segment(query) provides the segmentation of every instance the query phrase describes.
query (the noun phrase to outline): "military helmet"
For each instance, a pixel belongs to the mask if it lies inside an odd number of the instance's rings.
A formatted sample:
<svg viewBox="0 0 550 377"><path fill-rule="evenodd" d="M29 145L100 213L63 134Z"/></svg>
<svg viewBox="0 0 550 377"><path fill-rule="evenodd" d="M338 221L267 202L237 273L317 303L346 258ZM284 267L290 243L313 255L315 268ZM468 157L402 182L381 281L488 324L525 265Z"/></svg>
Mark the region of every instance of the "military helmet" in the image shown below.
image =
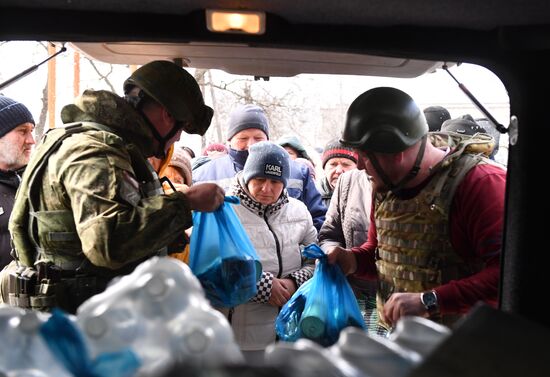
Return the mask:
<svg viewBox="0 0 550 377"><path fill-rule="evenodd" d="M443 122L451 118L449 111L445 108L441 106L429 106L423 110L425 117L427 121L430 132L439 131Z"/></svg>
<svg viewBox="0 0 550 377"><path fill-rule="evenodd" d="M171 62L167 61L154 61L144 65L135 71L124 83L124 91L126 95L136 86L157 102L166 108L171 115L179 122L183 123L183 129L188 133L193 133L203 135L209 127L213 114L213 110L204 104L204 100L202 94L196 81L186 70Z"/></svg>
<svg viewBox="0 0 550 377"><path fill-rule="evenodd" d="M457 118L447 120L443 123L441 127L441 131L446 132L453 132L468 135L473 135L477 133L487 133L485 129L479 124L475 121L471 115L467 114Z"/></svg>
<svg viewBox="0 0 550 377"><path fill-rule="evenodd" d="M365 92L355 99L348 109L346 123L341 140L343 144L362 150L383 153L395 153L403 151L416 143L428 132L428 126L424 114L409 95L398 89L387 87L378 87Z"/></svg>

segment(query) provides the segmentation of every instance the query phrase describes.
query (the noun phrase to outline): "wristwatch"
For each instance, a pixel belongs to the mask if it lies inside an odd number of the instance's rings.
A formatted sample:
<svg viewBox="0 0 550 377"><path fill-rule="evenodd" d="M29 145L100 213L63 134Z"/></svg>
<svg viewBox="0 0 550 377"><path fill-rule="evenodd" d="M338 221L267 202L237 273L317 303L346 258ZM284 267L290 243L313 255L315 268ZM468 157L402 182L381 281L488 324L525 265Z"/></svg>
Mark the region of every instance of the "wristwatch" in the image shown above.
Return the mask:
<svg viewBox="0 0 550 377"><path fill-rule="evenodd" d="M423 292L420 297L422 303L430 315L431 316L438 313L439 312L439 308L437 296L435 291L431 290L433 291Z"/></svg>

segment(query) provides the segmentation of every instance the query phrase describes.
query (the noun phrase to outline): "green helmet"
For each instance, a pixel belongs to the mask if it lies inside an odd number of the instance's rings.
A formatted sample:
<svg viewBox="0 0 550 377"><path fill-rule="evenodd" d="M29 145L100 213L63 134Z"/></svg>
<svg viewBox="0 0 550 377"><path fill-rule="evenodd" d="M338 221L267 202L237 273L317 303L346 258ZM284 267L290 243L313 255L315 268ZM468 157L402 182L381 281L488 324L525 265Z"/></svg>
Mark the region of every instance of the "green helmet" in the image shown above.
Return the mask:
<svg viewBox="0 0 550 377"><path fill-rule="evenodd" d="M344 144L362 150L383 153L395 153L403 151L418 142L428 131L428 126L424 114L409 95L397 89L388 87L378 87L365 92L355 99L348 109L346 123L341 141Z"/></svg>
<svg viewBox="0 0 550 377"><path fill-rule="evenodd" d="M213 114L213 110L209 107L205 105L203 97L199 87L195 79L185 70L172 62L166 61L154 61L144 65L135 71L124 83L124 91L126 95L136 86L157 102L166 108L177 121L183 123L183 129L188 133L204 135L210 124Z"/></svg>

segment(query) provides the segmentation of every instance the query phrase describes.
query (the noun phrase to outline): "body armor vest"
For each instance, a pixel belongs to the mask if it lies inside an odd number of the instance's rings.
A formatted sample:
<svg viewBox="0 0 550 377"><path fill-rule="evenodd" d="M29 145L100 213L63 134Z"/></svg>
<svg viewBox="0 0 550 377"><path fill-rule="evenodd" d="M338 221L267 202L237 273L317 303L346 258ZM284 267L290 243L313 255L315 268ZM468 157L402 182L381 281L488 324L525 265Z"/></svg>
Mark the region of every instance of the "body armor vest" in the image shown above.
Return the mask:
<svg viewBox="0 0 550 377"><path fill-rule="evenodd" d="M409 199L401 199L391 192L375 195L375 218L378 238L377 261L377 268L379 275L379 287L377 297L379 316L385 303L394 292L421 292L426 291L455 279L459 279L476 273L482 268L481 261L465 261L454 251L450 242L449 227L449 212L455 191L467 173L478 164L493 162L482 155L491 151L490 144L493 138L480 135L481 139L466 137L459 135L436 134L430 136L435 146L449 146L451 151L435 168L434 176L418 195ZM457 320L456 316L447 316L434 319L448 325Z"/></svg>
<svg viewBox="0 0 550 377"><path fill-rule="evenodd" d="M92 265L84 255L70 208L63 210L50 210L43 205L42 195L50 195L47 188L42 188L41 179L45 172L49 157L58 150L63 141L74 134L93 130L117 133L108 127L94 122L82 122L51 130L46 134L38 153L27 167L26 173L21 183L19 195L24 196L18 201L19 207L14 207L12 220L14 224L12 235L16 259L21 267L10 278L9 288L11 305L42 310L49 310L56 305L72 313L86 299L104 290L113 277L130 273L142 260L131 263L120 269L112 270ZM133 144L126 143L125 148L131 158L131 166L140 185L140 193L143 198L163 194L157 174ZM157 255L166 254L166 250L157 252Z"/></svg>

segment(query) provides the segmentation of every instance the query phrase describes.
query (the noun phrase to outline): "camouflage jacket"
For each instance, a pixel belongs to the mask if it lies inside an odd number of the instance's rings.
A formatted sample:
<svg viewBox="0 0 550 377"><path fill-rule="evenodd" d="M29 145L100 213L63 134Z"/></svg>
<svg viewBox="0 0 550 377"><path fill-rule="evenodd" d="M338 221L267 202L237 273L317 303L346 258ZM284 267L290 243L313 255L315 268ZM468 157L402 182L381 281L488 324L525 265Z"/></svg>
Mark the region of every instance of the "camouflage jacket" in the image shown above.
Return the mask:
<svg viewBox="0 0 550 377"><path fill-rule="evenodd" d="M152 196L144 189L145 180L143 170L154 180L156 176L144 158L152 154L152 134L140 115L121 98L112 93L104 91L87 91L73 104L64 107L61 115L64 123L82 123L78 131L63 139L59 147L51 147L65 128L55 128L47 133L34 153L21 182L22 193L17 196L10 225L18 258L22 264L28 266L41 261L49 261L69 271L87 260L94 266L112 270L120 269L155 253L180 237L185 229L192 225L191 211L184 195L180 193ZM35 187L29 184L41 161L45 160L42 176L34 182ZM47 149L55 149L51 155L44 154Z"/></svg>

